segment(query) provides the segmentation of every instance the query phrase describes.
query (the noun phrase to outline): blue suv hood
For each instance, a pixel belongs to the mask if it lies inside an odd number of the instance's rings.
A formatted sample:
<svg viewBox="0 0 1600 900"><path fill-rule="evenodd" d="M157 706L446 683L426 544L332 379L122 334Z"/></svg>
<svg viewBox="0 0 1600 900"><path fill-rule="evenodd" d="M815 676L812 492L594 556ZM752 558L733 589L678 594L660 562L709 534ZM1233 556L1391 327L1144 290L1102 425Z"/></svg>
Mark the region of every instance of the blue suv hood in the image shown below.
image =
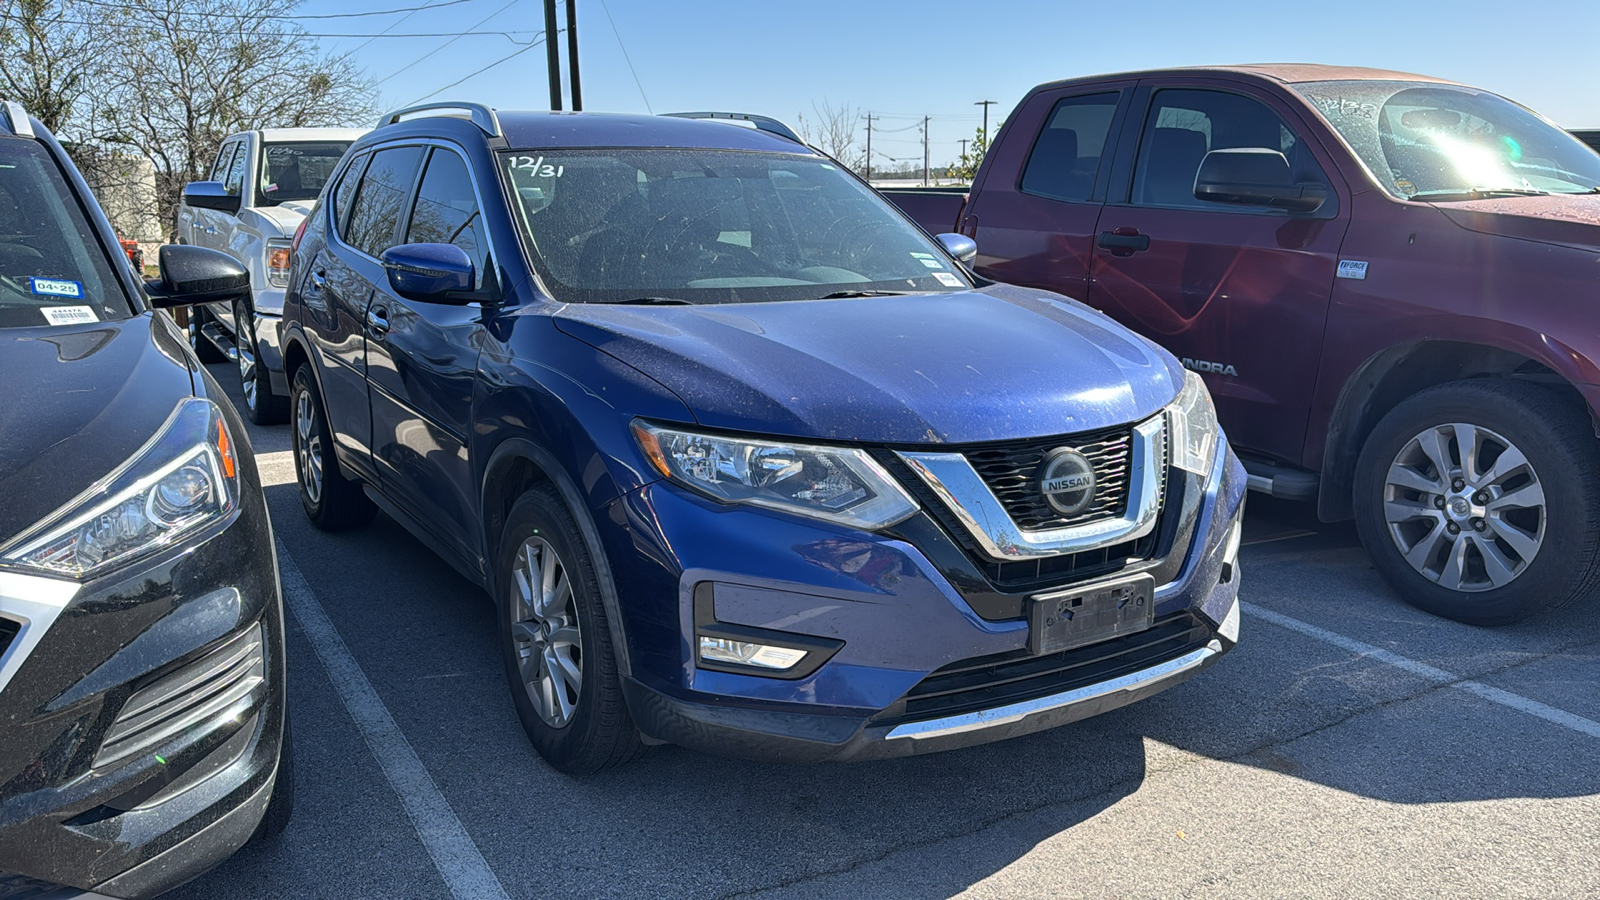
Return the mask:
<svg viewBox="0 0 1600 900"><path fill-rule="evenodd" d="M679 395L703 427L837 441L914 444L979 442L1079 432L1135 421L1154 413L1176 396L1183 372L1169 355L1093 310L1048 292L996 285L975 292L705 306L624 306L572 303L555 314L556 327L649 375Z"/></svg>

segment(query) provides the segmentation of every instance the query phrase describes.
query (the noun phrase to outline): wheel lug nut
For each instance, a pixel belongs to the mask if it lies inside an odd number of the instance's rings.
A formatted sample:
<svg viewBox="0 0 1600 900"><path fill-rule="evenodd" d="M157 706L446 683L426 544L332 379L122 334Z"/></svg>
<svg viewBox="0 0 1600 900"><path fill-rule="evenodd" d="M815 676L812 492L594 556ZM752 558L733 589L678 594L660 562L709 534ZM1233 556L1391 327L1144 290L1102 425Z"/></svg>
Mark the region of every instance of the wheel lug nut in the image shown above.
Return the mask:
<svg viewBox="0 0 1600 900"><path fill-rule="evenodd" d="M1458 491L1463 489L1466 483L1461 479L1455 479L1452 483L1452 489Z"/></svg>
<svg viewBox="0 0 1600 900"><path fill-rule="evenodd" d="M1474 495L1474 503L1483 504L1489 500L1488 495L1484 492L1480 491Z"/></svg>
<svg viewBox="0 0 1600 900"><path fill-rule="evenodd" d="M1486 524L1482 518L1473 518L1472 525L1475 530L1481 532L1485 530Z"/></svg>
<svg viewBox="0 0 1600 900"><path fill-rule="evenodd" d="M1443 509L1446 504L1445 498L1443 496L1435 497L1434 504L1436 508Z"/></svg>
<svg viewBox="0 0 1600 900"><path fill-rule="evenodd" d="M1460 533L1460 527L1456 524L1454 522L1447 524L1447 532L1453 535Z"/></svg>

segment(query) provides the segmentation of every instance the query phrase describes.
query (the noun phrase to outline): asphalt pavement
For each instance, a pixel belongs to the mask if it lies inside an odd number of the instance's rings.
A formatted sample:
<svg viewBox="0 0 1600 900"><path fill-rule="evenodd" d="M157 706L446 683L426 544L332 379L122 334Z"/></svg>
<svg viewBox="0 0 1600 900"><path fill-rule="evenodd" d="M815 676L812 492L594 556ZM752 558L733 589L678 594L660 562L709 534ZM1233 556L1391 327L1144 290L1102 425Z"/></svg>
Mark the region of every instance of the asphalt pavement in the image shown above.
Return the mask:
<svg viewBox="0 0 1600 900"><path fill-rule="evenodd" d="M733 760L661 746L623 769L576 780L550 770L525 740L508 697L488 598L386 516L350 533L321 534L304 519L296 492L287 426L251 429L277 534L289 620L290 699L297 753L295 818L279 840L249 847L170 898L785 897L1600 897L1600 597L1508 627L1485 630L1430 617L1401 603L1371 567L1348 525L1322 526L1306 508L1252 495L1241 559L1245 608L1240 646L1204 675L1139 704L1045 733L970 749L901 760L802 767ZM235 387L230 367L211 367L219 382Z"/></svg>

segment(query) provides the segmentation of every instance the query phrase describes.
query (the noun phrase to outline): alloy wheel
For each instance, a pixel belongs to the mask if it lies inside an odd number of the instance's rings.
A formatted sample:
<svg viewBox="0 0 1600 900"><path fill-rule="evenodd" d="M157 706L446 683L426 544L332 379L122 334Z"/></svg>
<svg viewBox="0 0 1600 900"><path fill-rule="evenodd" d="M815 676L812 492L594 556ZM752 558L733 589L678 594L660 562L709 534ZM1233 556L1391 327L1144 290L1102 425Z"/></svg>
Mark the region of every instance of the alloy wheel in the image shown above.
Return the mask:
<svg viewBox="0 0 1600 900"><path fill-rule="evenodd" d="M253 325L246 310L241 307L235 313L237 328L237 361L242 393L249 409L256 410L258 401L256 375L257 360L254 343Z"/></svg>
<svg viewBox="0 0 1600 900"><path fill-rule="evenodd" d="M550 727L561 728L570 723L576 709L582 685L582 639L569 573L553 546L537 535L529 536L519 548L513 566L510 602L511 632L523 686L540 717Z"/></svg>
<svg viewBox="0 0 1600 900"><path fill-rule="evenodd" d="M311 392L307 390L301 390L296 393L295 406L296 452L301 485L311 503L319 503L322 495L323 473L322 436L316 420L316 412Z"/></svg>
<svg viewBox="0 0 1600 900"><path fill-rule="evenodd" d="M1405 444L1389 467L1383 490L1383 510L1388 532L1406 561L1420 574L1447 589L1474 593L1503 587L1525 572L1543 544L1547 517L1542 483L1527 457L1507 438L1486 428L1464 423L1448 423L1427 428Z"/></svg>

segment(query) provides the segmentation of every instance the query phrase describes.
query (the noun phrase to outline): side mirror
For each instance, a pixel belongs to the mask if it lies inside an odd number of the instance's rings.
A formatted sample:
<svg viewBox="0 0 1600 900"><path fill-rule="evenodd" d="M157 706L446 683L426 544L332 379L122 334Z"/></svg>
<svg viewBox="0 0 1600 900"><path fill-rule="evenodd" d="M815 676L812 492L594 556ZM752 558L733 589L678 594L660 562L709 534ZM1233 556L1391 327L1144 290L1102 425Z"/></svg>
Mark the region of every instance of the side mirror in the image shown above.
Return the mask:
<svg viewBox="0 0 1600 900"><path fill-rule="evenodd" d="M212 209L236 215L241 207L241 196L237 194L229 194L224 187L222 182L212 181L189 182L184 188L183 201L192 208Z"/></svg>
<svg viewBox="0 0 1600 900"><path fill-rule="evenodd" d="M220 251L191 245L168 244L160 247L158 253L159 279L145 282L146 292L155 308L167 308L214 302L231 302L250 293L250 277L245 267L234 258Z"/></svg>
<svg viewBox="0 0 1600 900"><path fill-rule="evenodd" d="M382 254L382 262L393 290L403 297L424 302L451 304L464 304L481 298L473 293L475 270L474 263L464 250L454 244L436 243L414 243L391 247Z"/></svg>
<svg viewBox="0 0 1600 900"><path fill-rule="evenodd" d="M1274 207L1300 212L1311 212L1320 207L1326 199L1327 189L1320 185L1299 185L1294 183L1288 161L1280 151L1264 148L1234 148L1209 151L1199 167L1193 193L1197 199L1230 204Z"/></svg>
<svg viewBox="0 0 1600 900"><path fill-rule="evenodd" d="M935 237L946 251L963 264L970 266L976 258L978 248L976 243L973 239L958 233L941 233Z"/></svg>

